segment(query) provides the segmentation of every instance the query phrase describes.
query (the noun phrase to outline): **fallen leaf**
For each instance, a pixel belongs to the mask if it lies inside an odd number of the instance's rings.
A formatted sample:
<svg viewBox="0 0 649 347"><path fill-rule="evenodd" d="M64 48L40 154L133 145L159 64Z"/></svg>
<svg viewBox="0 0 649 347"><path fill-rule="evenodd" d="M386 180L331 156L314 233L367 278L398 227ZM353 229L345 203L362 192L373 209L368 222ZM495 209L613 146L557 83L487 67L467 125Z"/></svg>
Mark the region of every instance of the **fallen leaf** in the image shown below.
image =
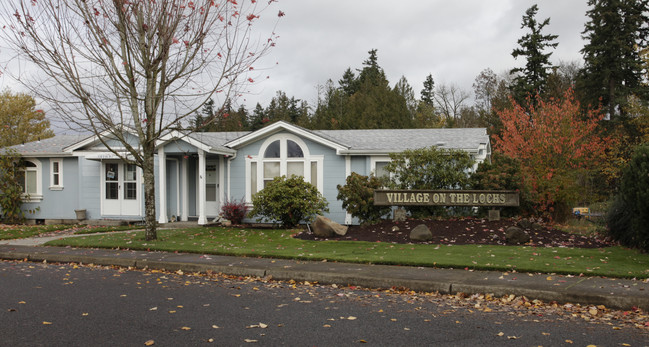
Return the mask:
<svg viewBox="0 0 649 347"><path fill-rule="evenodd" d="M42 324L45 325L51 325L52 323L51 322L43 321Z"/></svg>
<svg viewBox="0 0 649 347"><path fill-rule="evenodd" d="M357 318L358 317L350 316L346 318L349 320L356 320Z"/></svg>
<svg viewBox="0 0 649 347"><path fill-rule="evenodd" d="M323 326L323 327L328 328L332 327L330 326L332 325L326 324L324 325Z"/></svg>
<svg viewBox="0 0 649 347"><path fill-rule="evenodd" d="M154 340L149 340L144 343L146 346L150 346L154 345L155 341L154 343Z"/></svg>
<svg viewBox="0 0 649 347"><path fill-rule="evenodd" d="M254 343L258 342L258 340L248 339L244 339L244 342L249 343Z"/></svg>
<svg viewBox="0 0 649 347"><path fill-rule="evenodd" d="M82 316L87 316L90 314L86 313L82 313Z"/></svg>
<svg viewBox="0 0 649 347"><path fill-rule="evenodd" d="M504 333L502 332L500 332L496 335L501 337L504 336Z"/></svg>
<svg viewBox="0 0 649 347"><path fill-rule="evenodd" d="M269 326L263 323L259 323L259 327L263 329L267 328Z"/></svg>
<svg viewBox="0 0 649 347"><path fill-rule="evenodd" d="M216 325L212 325L212 328L217 329L221 328L220 327Z"/></svg>
<svg viewBox="0 0 649 347"><path fill-rule="evenodd" d="M367 343L367 341L366 340L362 340L362 339L357 342L362 343Z"/></svg>
<svg viewBox="0 0 649 347"><path fill-rule="evenodd" d="M180 329L184 330L191 330L191 328L189 327L188 327L185 326Z"/></svg>
<svg viewBox="0 0 649 347"><path fill-rule="evenodd" d="M508 339L518 339L518 337L514 336L507 336Z"/></svg>
<svg viewBox="0 0 649 347"><path fill-rule="evenodd" d="M157 310L157 307L153 307L148 310L153 311Z"/></svg>
<svg viewBox="0 0 649 347"><path fill-rule="evenodd" d="M565 340L566 343L573 344L573 341L571 340Z"/></svg>

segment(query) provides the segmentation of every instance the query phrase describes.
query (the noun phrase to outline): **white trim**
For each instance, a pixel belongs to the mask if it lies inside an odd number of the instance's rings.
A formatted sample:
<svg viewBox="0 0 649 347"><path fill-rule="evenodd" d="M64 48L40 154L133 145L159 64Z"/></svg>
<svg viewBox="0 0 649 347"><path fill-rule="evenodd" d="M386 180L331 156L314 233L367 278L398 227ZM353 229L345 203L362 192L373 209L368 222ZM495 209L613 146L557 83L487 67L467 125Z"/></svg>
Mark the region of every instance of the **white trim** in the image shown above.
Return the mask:
<svg viewBox="0 0 649 347"><path fill-rule="evenodd" d="M35 165L35 168L30 168L29 171L26 167L24 172L31 171L36 171L36 193L31 194L27 192L27 188L26 186L27 182L27 178L25 174L25 178L25 192L21 196L23 202L28 203L39 202L43 200L42 185L42 165L41 161L35 158L29 158L24 161L30 162Z"/></svg>
<svg viewBox="0 0 649 347"><path fill-rule="evenodd" d="M59 191L64 189L63 178L63 158L50 158L50 181L49 189L53 191ZM59 184L53 184L54 180L54 174L58 175ZM58 163L58 172L54 173L54 163Z"/></svg>
<svg viewBox="0 0 649 347"><path fill-rule="evenodd" d="M158 164L159 172L158 176L159 186L159 197L160 209L158 222L162 224L167 223L168 219L166 209L167 211L167 196L166 187L167 183L166 174L166 156L164 151L164 147L158 147Z"/></svg>
<svg viewBox="0 0 649 347"><path fill-rule="evenodd" d="M198 224L201 225L207 224L207 220L205 212L206 196L205 178L206 166L206 156L204 151L198 148L198 177L199 175L198 184L198 192L199 190L198 199L198 211L199 213Z"/></svg>
<svg viewBox="0 0 649 347"><path fill-rule="evenodd" d="M391 162L391 158L388 156L371 156L370 159L370 174L372 174L376 176L376 163L379 162Z"/></svg>
<svg viewBox="0 0 649 347"><path fill-rule="evenodd" d="M111 130L105 130L98 135L96 134L90 136L85 139L63 148L63 152L72 152L87 145L97 142L100 142L99 138L113 139L117 140L116 136L114 135L115 131ZM124 126L120 126L122 132L128 133L136 137L139 137L136 131L128 127Z"/></svg>
<svg viewBox="0 0 649 347"><path fill-rule="evenodd" d="M181 221L188 221L189 205L189 182L188 178L189 172L189 161L187 157L183 157L182 162L183 167L182 184L183 188L182 199L182 204Z"/></svg>
<svg viewBox="0 0 649 347"><path fill-rule="evenodd" d="M234 148L243 146L249 143L254 142L261 138L274 134L283 130L291 133L299 137L303 137L315 142L335 149L338 151L346 150L347 147L335 142L322 137L304 129L283 121L279 121L271 125L251 133L238 138L232 141L225 143L224 146Z"/></svg>
<svg viewBox="0 0 649 347"><path fill-rule="evenodd" d="M219 179L217 188L218 188L219 195L218 199L219 199L217 206L217 216L220 215L221 211L221 207L222 207L225 200L225 188L224 190L225 182L225 173L224 160L223 156L219 156L219 162L218 160L219 170Z"/></svg>
<svg viewBox="0 0 649 347"><path fill-rule="evenodd" d="M345 159L345 176L347 180L347 177L351 176L352 171L351 170L351 156L346 154ZM345 224L349 225L352 224L352 215L348 212L345 209Z"/></svg>

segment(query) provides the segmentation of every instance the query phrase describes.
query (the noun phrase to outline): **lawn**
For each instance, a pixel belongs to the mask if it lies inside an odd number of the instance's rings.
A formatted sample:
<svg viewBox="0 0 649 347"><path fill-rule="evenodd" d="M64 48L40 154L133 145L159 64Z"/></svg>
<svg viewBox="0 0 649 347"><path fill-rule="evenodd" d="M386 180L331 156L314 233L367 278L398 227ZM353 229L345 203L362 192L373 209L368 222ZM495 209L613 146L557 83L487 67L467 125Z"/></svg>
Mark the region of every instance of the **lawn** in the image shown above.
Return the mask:
<svg viewBox="0 0 649 347"><path fill-rule="evenodd" d="M69 229L73 227L73 226L68 225L14 225L0 224L0 240L15 239L34 237L38 235L55 231Z"/></svg>
<svg viewBox="0 0 649 347"><path fill-rule="evenodd" d="M291 230L271 229L198 228L159 230L157 241L144 241L143 231L77 237L50 241L47 245L62 246L94 247L187 252L209 254L300 259L399 265L507 271L531 272L635 278L649 278L649 255L620 247L613 247L598 249L536 247L524 246L450 245L405 244L352 241L308 241L291 238Z"/></svg>

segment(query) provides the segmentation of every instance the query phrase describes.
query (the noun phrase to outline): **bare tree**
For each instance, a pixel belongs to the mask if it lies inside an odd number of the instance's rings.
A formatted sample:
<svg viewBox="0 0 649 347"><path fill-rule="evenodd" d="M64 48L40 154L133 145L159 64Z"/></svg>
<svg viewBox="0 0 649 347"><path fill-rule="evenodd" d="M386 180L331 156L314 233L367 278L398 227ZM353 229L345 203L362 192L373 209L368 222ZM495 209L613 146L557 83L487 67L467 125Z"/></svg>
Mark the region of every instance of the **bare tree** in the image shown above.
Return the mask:
<svg viewBox="0 0 649 347"><path fill-rule="evenodd" d="M461 110L465 107L465 103L470 96L469 93L461 89L455 85L448 86L442 83L436 90L434 96L435 104L437 110L442 113L445 118L452 124L456 124L457 120L461 117Z"/></svg>
<svg viewBox="0 0 649 347"><path fill-rule="evenodd" d="M93 132L106 147L123 160L142 168L145 188L146 240L156 239L154 156L157 142L174 131L183 131L184 121L213 96L224 102L245 84L255 82L248 74L254 69L254 63L275 44L276 35L252 39L252 27L266 7L253 0L76 0L14 0L0 3L0 15L4 21L2 35L19 55L35 65L37 70L29 79L22 75L20 79L33 94L48 103L69 125ZM116 150L107 144L107 138L117 139L123 149ZM135 133L139 140L137 144L128 141L127 132Z"/></svg>

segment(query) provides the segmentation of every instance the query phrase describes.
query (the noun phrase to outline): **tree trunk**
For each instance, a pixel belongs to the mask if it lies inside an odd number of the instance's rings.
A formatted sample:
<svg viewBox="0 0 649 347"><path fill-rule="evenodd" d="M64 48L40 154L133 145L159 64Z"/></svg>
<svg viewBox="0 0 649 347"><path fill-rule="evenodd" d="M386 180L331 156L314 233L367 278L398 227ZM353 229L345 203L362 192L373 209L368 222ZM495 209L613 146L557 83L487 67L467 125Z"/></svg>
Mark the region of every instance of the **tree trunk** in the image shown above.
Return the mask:
<svg viewBox="0 0 649 347"><path fill-rule="evenodd" d="M143 171L144 187L145 209L145 241L153 240L157 239L157 233L156 229L157 225L156 216L155 193L154 155L154 149L147 145L143 150Z"/></svg>

